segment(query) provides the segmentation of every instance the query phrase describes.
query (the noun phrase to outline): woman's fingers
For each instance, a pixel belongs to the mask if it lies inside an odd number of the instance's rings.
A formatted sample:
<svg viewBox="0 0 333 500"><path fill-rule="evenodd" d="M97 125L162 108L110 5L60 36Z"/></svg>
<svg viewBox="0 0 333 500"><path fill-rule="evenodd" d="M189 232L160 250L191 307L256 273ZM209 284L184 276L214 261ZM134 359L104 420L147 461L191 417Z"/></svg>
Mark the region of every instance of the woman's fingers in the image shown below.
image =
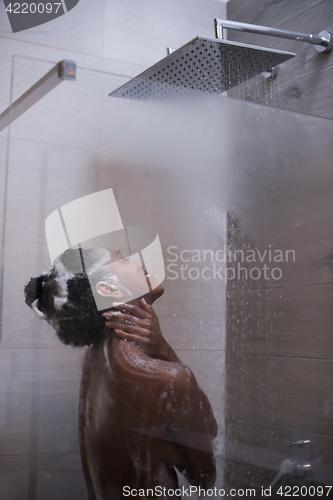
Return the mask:
<svg viewBox="0 0 333 500"><path fill-rule="evenodd" d="M147 303L143 297L140 302L141 303L141 307L148 313L152 315L153 317L158 318L158 317L154 310L152 306Z"/></svg>
<svg viewBox="0 0 333 500"><path fill-rule="evenodd" d="M115 305L114 303L113 308L114 308L121 311L125 311L132 315L137 317L139 318L146 319L149 317L149 313L140 307L134 305L129 303L125 303L123 304Z"/></svg>
<svg viewBox="0 0 333 500"><path fill-rule="evenodd" d="M125 323L121 324L116 321L108 321L104 324L108 327L116 329L120 329L123 331L132 335L138 335L142 337L146 337L150 335L150 331L146 329L139 327L135 325Z"/></svg>
<svg viewBox="0 0 333 500"><path fill-rule="evenodd" d="M132 342L133 342L139 346L143 346L144 344L144 339L141 337L136 335L132 335L122 330L118 329L116 329L115 332L118 337L124 340L126 340Z"/></svg>
<svg viewBox="0 0 333 500"><path fill-rule="evenodd" d="M160 330L158 318L153 308L142 298L138 306L130 303L120 304L114 304L112 310L106 312L102 315L106 318L105 326L113 328L117 336L122 339L131 341L143 348L148 355L152 357L158 357L162 351L165 341Z"/></svg>
<svg viewBox="0 0 333 500"><path fill-rule="evenodd" d="M131 315L127 313L118 312L114 311L110 311L103 314L107 321L114 321L119 322L120 326L124 323L129 324L134 324L143 328L148 328L150 323L148 319L142 319Z"/></svg>

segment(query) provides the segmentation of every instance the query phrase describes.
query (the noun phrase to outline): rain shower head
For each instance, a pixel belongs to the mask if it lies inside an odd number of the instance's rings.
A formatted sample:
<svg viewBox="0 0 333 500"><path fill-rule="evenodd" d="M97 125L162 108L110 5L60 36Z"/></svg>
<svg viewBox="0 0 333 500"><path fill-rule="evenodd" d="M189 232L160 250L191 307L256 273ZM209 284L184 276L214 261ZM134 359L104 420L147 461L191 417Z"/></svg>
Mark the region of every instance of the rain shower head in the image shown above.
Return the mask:
<svg viewBox="0 0 333 500"><path fill-rule="evenodd" d="M198 36L119 88L109 94L110 96L141 100L161 100L169 96L194 91L219 94L263 72L267 71L285 61L295 56L294 53L286 52L223 40Z"/></svg>

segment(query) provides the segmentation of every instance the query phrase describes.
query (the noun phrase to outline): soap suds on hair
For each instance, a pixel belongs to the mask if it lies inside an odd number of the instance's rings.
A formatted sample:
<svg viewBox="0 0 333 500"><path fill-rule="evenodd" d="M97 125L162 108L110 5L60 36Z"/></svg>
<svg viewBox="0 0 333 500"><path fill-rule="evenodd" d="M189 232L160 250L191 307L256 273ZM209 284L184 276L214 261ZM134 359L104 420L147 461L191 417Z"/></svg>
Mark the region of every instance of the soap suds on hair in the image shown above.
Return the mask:
<svg viewBox="0 0 333 500"><path fill-rule="evenodd" d="M82 266L81 259L78 252L76 254L76 259L71 259L71 267L70 271L62 261L62 255L55 263L54 268L58 275L55 281L57 283L58 295L54 297L54 306L57 311L61 311L63 307L68 301L68 291L67 284L68 280L74 277L73 271L78 272L82 272ZM110 261L111 255L107 249L97 249L93 252L94 256L93 260L88 258L85 260L86 271L88 275L92 274L104 264ZM74 265L75 269L72 269Z"/></svg>
<svg viewBox="0 0 333 500"><path fill-rule="evenodd" d="M68 274L61 274L56 277L58 278L55 278L55 282L57 283L58 295L54 297L54 306L57 311L61 311L63 307L68 301L68 292L67 283L68 279L72 278L75 275L71 274L67 273Z"/></svg>

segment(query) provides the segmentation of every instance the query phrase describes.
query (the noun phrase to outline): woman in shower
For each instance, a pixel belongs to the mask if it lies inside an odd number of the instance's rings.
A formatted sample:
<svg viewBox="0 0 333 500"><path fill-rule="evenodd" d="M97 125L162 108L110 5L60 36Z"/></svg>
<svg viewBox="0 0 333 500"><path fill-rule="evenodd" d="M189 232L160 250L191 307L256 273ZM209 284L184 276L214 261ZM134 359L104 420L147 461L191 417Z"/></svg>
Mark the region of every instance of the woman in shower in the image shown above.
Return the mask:
<svg viewBox="0 0 333 500"><path fill-rule="evenodd" d="M150 292L140 299L130 300L142 283L141 264L123 258L120 253L104 249L80 250L85 262L85 273L75 272L79 250L69 249L58 260L49 272L31 280L25 290L26 302L41 318L46 319L53 326L62 342L76 346L88 345L83 368L79 409L80 445L82 464L90 500L115 500L137 495L155 499L156 487L166 488L158 498L169 498L166 490L179 488L175 468L184 475L191 484L205 488L211 486L215 479L215 464L211 441L216 435L217 427L208 399L199 387L193 374L179 359L161 333L158 317L151 305L164 293L162 285L154 286L153 278L147 274L143 279L150 280ZM113 307L103 314L97 311L91 287L108 305L112 299Z"/></svg>

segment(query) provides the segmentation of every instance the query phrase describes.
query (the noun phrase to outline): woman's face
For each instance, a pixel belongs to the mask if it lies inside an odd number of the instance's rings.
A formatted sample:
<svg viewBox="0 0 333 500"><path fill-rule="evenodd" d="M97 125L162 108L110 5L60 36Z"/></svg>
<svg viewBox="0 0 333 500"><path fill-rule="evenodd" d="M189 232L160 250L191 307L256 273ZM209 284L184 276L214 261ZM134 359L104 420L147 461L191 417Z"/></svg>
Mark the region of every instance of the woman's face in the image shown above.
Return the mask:
<svg viewBox="0 0 333 500"><path fill-rule="evenodd" d="M127 290L129 290L133 298L141 297L154 291L158 292L159 296L163 293L164 289L157 281L155 277L149 274L144 268L138 255L136 256L124 257L120 251L110 251L112 262L104 267L117 276L119 280L119 285Z"/></svg>

